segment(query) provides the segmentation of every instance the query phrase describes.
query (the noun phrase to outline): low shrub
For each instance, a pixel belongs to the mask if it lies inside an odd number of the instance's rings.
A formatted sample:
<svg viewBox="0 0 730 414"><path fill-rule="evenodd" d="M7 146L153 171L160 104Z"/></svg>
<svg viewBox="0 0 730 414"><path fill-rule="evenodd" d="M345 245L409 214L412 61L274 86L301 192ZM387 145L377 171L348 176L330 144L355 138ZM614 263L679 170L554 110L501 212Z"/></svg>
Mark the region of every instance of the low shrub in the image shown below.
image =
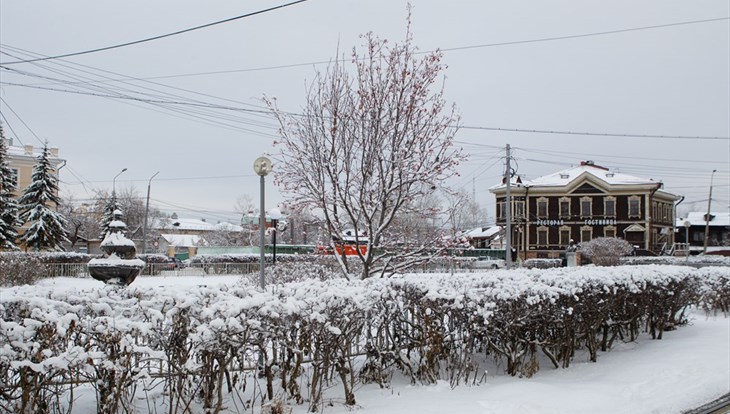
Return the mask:
<svg viewBox="0 0 730 414"><path fill-rule="evenodd" d="M32 284L36 281L47 276L48 270L38 255L27 254L20 252L0 252L0 286L15 286Z"/></svg>

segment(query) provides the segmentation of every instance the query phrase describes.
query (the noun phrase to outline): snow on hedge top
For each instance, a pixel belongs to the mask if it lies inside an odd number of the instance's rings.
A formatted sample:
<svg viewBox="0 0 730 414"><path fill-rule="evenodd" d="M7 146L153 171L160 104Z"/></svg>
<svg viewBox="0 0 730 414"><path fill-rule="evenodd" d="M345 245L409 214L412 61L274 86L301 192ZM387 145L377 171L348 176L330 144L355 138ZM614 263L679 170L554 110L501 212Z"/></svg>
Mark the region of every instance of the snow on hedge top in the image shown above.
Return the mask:
<svg viewBox="0 0 730 414"><path fill-rule="evenodd" d="M710 292L728 286L730 279L727 268L715 267L699 269L676 266L624 266L620 267L591 267L542 270L504 270L478 274L412 274L352 281L343 279L321 280L315 279L279 284L269 284L264 292L250 284L207 286L185 286L178 284L164 286L79 288L70 283L54 285L28 285L2 289L0 296L0 314L4 315L2 326L9 341L32 336L35 329L44 324L52 326L59 332L67 330L74 321L85 321L96 329L105 330L111 322L115 329L150 334L154 324L167 323L176 313L189 312L191 316L191 338L198 343L211 343L240 333L242 326L267 334L306 321L310 327L334 336L358 327L353 323L352 315L365 315L369 318L386 318L395 313L407 311L414 303L429 313L449 310L484 319L485 324L515 306L529 306L540 312L573 312L573 307L591 298L600 302L602 295L653 290L671 295L682 282L691 281L707 287ZM0 356L6 351L0 346Z"/></svg>

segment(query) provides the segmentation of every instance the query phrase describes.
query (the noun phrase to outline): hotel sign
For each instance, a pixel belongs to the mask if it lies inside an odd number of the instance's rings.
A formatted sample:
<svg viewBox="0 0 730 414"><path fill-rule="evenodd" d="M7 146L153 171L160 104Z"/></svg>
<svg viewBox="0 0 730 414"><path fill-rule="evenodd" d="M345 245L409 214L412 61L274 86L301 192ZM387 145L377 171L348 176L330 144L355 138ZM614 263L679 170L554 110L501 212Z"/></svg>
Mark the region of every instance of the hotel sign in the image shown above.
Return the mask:
<svg viewBox="0 0 730 414"><path fill-rule="evenodd" d="M538 219L533 222L534 225L541 226L561 226L565 225L565 221L562 219ZM616 219L587 219L584 221L584 225L592 226L601 225L616 225Z"/></svg>
<svg viewBox="0 0 730 414"><path fill-rule="evenodd" d="M585 225L616 225L616 219L588 219L586 220L585 221Z"/></svg>

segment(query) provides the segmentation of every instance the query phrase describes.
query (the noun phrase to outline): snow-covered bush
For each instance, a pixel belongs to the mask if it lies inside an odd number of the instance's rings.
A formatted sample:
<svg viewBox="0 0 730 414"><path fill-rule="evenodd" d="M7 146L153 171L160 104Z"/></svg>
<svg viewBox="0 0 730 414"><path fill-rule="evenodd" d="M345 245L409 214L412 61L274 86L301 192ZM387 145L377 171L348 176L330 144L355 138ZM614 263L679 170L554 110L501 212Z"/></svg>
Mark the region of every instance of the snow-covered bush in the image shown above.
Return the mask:
<svg viewBox="0 0 730 414"><path fill-rule="evenodd" d="M632 245L623 239L599 237L580 244L578 250L592 261L596 266L615 266L621 263L619 258L630 255L633 251Z"/></svg>
<svg viewBox="0 0 730 414"><path fill-rule="evenodd" d="M621 264L634 265L648 264L667 265L678 265L701 266L713 265L726 266L730 266L730 257L726 257L717 255L699 255L695 256L684 257L678 256L636 256L624 257L620 259Z"/></svg>
<svg viewBox="0 0 730 414"><path fill-rule="evenodd" d="M156 254L144 253L142 254L137 254L135 257L145 262L145 267L142 272L142 274L147 275L160 275L162 268L161 264L167 263L169 259L168 256L161 254Z"/></svg>
<svg viewBox="0 0 730 414"><path fill-rule="evenodd" d="M88 263L94 256L89 254L73 252L45 252L41 253L28 253L35 256L44 263L63 264L67 264Z"/></svg>
<svg viewBox="0 0 730 414"><path fill-rule="evenodd" d="M312 412L322 408L324 388L340 387L346 405L356 404L355 392L361 382L388 383L393 375L400 374L417 384L446 380L453 384L481 382L487 358L495 360L511 375L530 376L540 368L540 356L545 355L554 367L567 367L579 354L597 362L599 353L609 350L616 341L633 341L642 330L661 340L663 332L686 322L685 310L691 305L727 312L730 283L726 267L639 266L501 270L480 274L418 274L350 281L340 277L329 278L327 269L317 268L318 278L304 278L307 268L291 265L270 268L270 279L281 278L289 271L297 281L272 283L262 292L255 283L212 287L153 287L120 289L105 287L83 291L70 287L59 290L51 286L22 286L4 289L0 298L0 389L0 412L23 412L32 406L49 413L38 401L62 407L70 389L87 382L94 387L102 412L131 411L139 390L164 389L165 404L172 411L220 411L227 395L245 393L251 405L277 399L307 405ZM264 385L252 394L250 384L260 378Z"/></svg>
<svg viewBox="0 0 730 414"><path fill-rule="evenodd" d="M523 267L530 268L544 269L560 267L562 266L562 259L543 259L533 258L531 259L526 259L523 263Z"/></svg>
<svg viewBox="0 0 730 414"><path fill-rule="evenodd" d="M46 277L47 273L47 269L43 264L38 255L31 255L19 252L0 252L0 286L14 286L30 284L41 278Z"/></svg>

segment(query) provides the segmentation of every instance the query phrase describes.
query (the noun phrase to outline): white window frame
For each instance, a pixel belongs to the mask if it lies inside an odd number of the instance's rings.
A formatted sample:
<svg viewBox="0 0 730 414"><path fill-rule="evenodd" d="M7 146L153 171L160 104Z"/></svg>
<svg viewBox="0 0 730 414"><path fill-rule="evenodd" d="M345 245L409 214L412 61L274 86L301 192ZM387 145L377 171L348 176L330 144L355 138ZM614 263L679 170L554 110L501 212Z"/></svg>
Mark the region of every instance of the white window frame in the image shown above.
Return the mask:
<svg viewBox="0 0 730 414"><path fill-rule="evenodd" d="M641 216L641 197L639 196L629 196L627 200L628 206L628 217L631 218L640 218ZM636 202L636 212L632 212L632 202Z"/></svg>
<svg viewBox="0 0 730 414"><path fill-rule="evenodd" d="M513 218L524 218L525 216L525 202L523 201L514 201L513 204Z"/></svg>
<svg viewBox="0 0 730 414"><path fill-rule="evenodd" d="M583 242L587 242L593 239L593 227L591 226L581 226L580 229L580 233L581 243ZM590 235L590 238L587 240L584 239L583 234L587 231L588 231Z"/></svg>
<svg viewBox="0 0 730 414"><path fill-rule="evenodd" d="M615 217L616 215L616 197L612 196L606 196L604 199L604 216L609 217ZM612 209L613 211L609 213L608 210L608 203L611 202L613 207Z"/></svg>
<svg viewBox="0 0 730 414"><path fill-rule="evenodd" d="M611 238L616 238L617 230L615 226L605 226L604 229L604 237ZM610 232L613 234L610 236L606 233Z"/></svg>
<svg viewBox="0 0 730 414"><path fill-rule="evenodd" d="M585 196L587 197L581 197L580 202L580 217L583 218L589 218L593 217L592 210L592 201L593 201L592 197L591 197ZM589 210L588 214L585 213L583 208L585 202L587 202L589 206Z"/></svg>
<svg viewBox="0 0 730 414"><path fill-rule="evenodd" d="M568 246L571 239L571 228L568 226L561 226L559 229L559 235L560 245L563 246ZM564 240L563 234L567 231L567 239Z"/></svg>
<svg viewBox="0 0 730 414"><path fill-rule="evenodd" d="M536 203L537 208L536 209L536 214L538 218L548 218L549 212L549 199L545 197L541 197L536 200L537 205ZM544 214L541 214L541 205L544 205Z"/></svg>
<svg viewBox="0 0 730 414"><path fill-rule="evenodd" d="M563 197L559 199L559 217L562 218L570 218L571 216L571 198L569 197ZM567 202L568 208L567 214L563 214L562 205Z"/></svg>
<svg viewBox="0 0 730 414"><path fill-rule="evenodd" d="M539 226L541 227L537 227L537 246L545 246L545 247L549 246L549 228L546 226ZM541 236L544 236L544 243L541 242Z"/></svg>

